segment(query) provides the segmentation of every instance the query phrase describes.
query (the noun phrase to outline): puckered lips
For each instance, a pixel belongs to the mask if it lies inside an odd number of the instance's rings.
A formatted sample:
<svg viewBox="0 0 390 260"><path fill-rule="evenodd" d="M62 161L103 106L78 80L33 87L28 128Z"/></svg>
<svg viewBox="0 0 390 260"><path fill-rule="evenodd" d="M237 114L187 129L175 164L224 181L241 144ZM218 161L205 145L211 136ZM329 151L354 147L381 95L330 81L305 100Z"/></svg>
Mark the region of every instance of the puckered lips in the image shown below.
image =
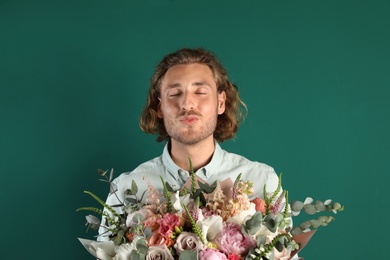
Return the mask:
<svg viewBox="0 0 390 260"><path fill-rule="evenodd" d="M186 115L179 117L179 121L182 123L186 125L192 125L196 123L199 119L199 117L195 115Z"/></svg>

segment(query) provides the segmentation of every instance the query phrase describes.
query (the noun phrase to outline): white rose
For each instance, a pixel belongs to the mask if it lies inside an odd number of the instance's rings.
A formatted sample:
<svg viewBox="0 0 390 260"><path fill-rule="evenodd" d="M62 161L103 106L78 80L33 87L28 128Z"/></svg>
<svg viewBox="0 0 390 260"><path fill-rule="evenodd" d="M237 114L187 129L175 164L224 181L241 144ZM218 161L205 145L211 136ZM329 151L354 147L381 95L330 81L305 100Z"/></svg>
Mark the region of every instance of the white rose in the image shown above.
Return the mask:
<svg viewBox="0 0 390 260"><path fill-rule="evenodd" d="M146 258L146 260L157 260L161 259L168 260L174 260L169 250L166 246L167 245L164 244L160 245L150 246L147 253Z"/></svg>

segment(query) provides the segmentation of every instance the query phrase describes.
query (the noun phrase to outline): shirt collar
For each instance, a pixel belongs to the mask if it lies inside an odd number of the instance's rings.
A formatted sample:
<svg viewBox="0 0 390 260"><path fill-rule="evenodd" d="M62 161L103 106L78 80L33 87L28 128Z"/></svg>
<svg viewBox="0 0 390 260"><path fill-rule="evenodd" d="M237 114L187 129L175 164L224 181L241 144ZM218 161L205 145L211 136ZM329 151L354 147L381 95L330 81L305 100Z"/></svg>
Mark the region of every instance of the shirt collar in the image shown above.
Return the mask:
<svg viewBox="0 0 390 260"><path fill-rule="evenodd" d="M212 157L210 162L206 165L198 170L196 173L200 178L209 178L211 175L216 174L222 163L223 159L223 152L224 152L215 139L214 141L215 145L215 149ZM169 143L168 141L165 145L162 156L162 160L169 173L173 176L173 178L177 180L180 176L179 174L187 173L186 175L188 176L187 172L176 165L172 159L169 152Z"/></svg>

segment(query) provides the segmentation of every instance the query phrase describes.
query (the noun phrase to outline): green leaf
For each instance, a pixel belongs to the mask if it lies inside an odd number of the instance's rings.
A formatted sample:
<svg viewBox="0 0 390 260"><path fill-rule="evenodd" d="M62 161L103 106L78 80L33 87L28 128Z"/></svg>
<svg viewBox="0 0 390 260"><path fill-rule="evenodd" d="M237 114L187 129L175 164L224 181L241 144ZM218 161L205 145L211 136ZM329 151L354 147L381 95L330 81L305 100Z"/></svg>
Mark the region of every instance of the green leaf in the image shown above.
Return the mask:
<svg viewBox="0 0 390 260"><path fill-rule="evenodd" d="M136 213L135 215L134 213L133 219L132 217L133 222L138 223L142 222L144 220L144 216L142 214L138 213Z"/></svg>
<svg viewBox="0 0 390 260"><path fill-rule="evenodd" d="M145 239L143 237L141 240L140 238L137 242L136 247L138 251L144 253L146 256L146 254L148 250L147 244Z"/></svg>
<svg viewBox="0 0 390 260"><path fill-rule="evenodd" d="M295 227L293 228L292 228L291 232L290 232L292 236L293 236L303 233L302 229L299 227Z"/></svg>
<svg viewBox="0 0 390 260"><path fill-rule="evenodd" d="M209 184L200 182L199 180L198 183L198 184L201 190L207 194L208 194L212 193L215 189L217 185L217 182L215 182L210 186Z"/></svg>
<svg viewBox="0 0 390 260"><path fill-rule="evenodd" d="M275 244L275 248L279 251L277 252L282 252L284 247L283 246L281 242L279 241L278 240Z"/></svg>
<svg viewBox="0 0 390 260"><path fill-rule="evenodd" d="M130 254L130 259L135 260L145 260L146 258L146 254L143 254L139 252L136 250L132 250Z"/></svg>
<svg viewBox="0 0 390 260"><path fill-rule="evenodd" d="M237 177L234 183L234 186L237 186L239 181L241 180L242 173L240 173Z"/></svg>
<svg viewBox="0 0 390 260"><path fill-rule="evenodd" d="M303 202L299 201L293 201L291 204L291 210L295 212L298 212L302 210L303 206Z"/></svg>
<svg viewBox="0 0 390 260"><path fill-rule="evenodd" d="M264 219L263 224L265 226L272 232L276 232L277 227L276 222L272 217L271 215L267 215Z"/></svg>
<svg viewBox="0 0 390 260"><path fill-rule="evenodd" d="M321 225L320 222L321 221L316 220L312 220L310 221L312 228L316 229L317 228Z"/></svg>
<svg viewBox="0 0 390 260"><path fill-rule="evenodd" d="M314 205L308 204L307 204L303 206L305 213L310 214L308 215L313 215L317 213L317 211Z"/></svg>
<svg viewBox="0 0 390 260"><path fill-rule="evenodd" d="M173 193L174 191L174 190L171 185L167 182L165 182L165 185L168 191Z"/></svg>
<svg viewBox="0 0 390 260"><path fill-rule="evenodd" d="M152 235L152 231L150 227L146 227L148 228L145 228L144 233L147 238L150 238Z"/></svg>
<svg viewBox="0 0 390 260"><path fill-rule="evenodd" d="M304 230L310 227L311 226L311 222L310 221L306 221L304 222L300 225L300 227L303 231Z"/></svg>
<svg viewBox="0 0 390 260"><path fill-rule="evenodd" d="M315 207L317 210L318 211L325 211L326 209L326 207L322 201L317 200L315 206Z"/></svg>
<svg viewBox="0 0 390 260"><path fill-rule="evenodd" d="M260 235L257 240L257 247L258 247L263 244L263 246L266 242L266 236L264 235Z"/></svg>
<svg viewBox="0 0 390 260"><path fill-rule="evenodd" d="M198 258L198 251L196 251L184 250L180 255L179 260L197 260Z"/></svg>
<svg viewBox="0 0 390 260"><path fill-rule="evenodd" d="M251 235L253 235L257 233L257 232L261 227L262 219L262 215L260 211L258 211L251 217L253 218L248 219L245 223L245 228L247 232Z"/></svg>
<svg viewBox="0 0 390 260"><path fill-rule="evenodd" d="M136 191L135 193L132 189L126 189L124 193L126 195L136 195Z"/></svg>
<svg viewBox="0 0 390 260"><path fill-rule="evenodd" d="M134 194L134 195L138 193L138 187L135 181L133 180L132 179L131 189Z"/></svg>

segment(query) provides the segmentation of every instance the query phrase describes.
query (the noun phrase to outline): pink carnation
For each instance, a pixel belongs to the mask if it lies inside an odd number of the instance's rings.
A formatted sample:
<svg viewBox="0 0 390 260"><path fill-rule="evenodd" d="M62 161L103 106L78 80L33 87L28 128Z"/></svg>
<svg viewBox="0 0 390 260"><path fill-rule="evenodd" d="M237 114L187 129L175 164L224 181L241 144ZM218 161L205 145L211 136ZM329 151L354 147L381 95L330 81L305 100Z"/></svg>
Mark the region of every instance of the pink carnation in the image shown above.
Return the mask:
<svg viewBox="0 0 390 260"><path fill-rule="evenodd" d="M160 226L159 228L159 232L163 235L167 237L170 237L172 234L174 230L175 226L180 227L182 226L182 222L179 216L175 214L166 213L163 217L164 218L159 219L158 222Z"/></svg>
<svg viewBox="0 0 390 260"><path fill-rule="evenodd" d="M225 223L223 229L217 236L215 240L216 244L217 244L220 251L228 255L233 254L242 255L246 255L251 247L256 246L256 241L252 238L250 236L246 236L242 234L241 229L239 225L234 223Z"/></svg>
<svg viewBox="0 0 390 260"><path fill-rule="evenodd" d="M200 250L198 257L199 260L226 260L228 259L225 254L222 253L215 249L209 248L206 249L201 251Z"/></svg>

